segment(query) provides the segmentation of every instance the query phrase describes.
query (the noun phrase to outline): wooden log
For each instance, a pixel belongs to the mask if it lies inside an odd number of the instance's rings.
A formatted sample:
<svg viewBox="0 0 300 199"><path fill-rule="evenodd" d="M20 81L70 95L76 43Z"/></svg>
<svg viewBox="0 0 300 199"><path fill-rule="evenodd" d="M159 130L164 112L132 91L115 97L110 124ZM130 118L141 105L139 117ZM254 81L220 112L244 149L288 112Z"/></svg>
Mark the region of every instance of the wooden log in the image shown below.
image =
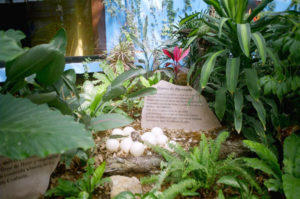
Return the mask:
<svg viewBox="0 0 300 199"><path fill-rule="evenodd" d="M130 172L143 173L157 173L159 169L161 162L164 161L163 157L162 157L158 155L149 155L145 156L137 157L119 158L121 157L107 159L106 162L107 162L106 167L105 173L106 173L110 175L121 174L125 174ZM242 140L228 140L222 144L220 152L220 159L224 159L230 154L234 152L238 157L243 156L249 153L249 150L243 146Z"/></svg>

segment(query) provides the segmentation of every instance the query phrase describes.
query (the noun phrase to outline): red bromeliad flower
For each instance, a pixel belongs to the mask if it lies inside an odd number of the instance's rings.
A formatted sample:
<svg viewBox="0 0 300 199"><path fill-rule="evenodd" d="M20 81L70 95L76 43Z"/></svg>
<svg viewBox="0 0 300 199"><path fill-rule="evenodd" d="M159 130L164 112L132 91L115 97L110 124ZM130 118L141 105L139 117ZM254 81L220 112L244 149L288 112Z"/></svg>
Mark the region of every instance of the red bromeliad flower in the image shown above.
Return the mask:
<svg viewBox="0 0 300 199"><path fill-rule="evenodd" d="M177 74L180 67L181 67L179 63L182 59L188 55L190 50L190 46L187 50L183 51L183 49L178 47L179 46L176 46L173 51L173 53L172 53L166 49L163 49L164 54L168 56L169 58L173 60L173 63L166 63L166 66L168 66L172 64L174 68L175 74L175 75Z"/></svg>

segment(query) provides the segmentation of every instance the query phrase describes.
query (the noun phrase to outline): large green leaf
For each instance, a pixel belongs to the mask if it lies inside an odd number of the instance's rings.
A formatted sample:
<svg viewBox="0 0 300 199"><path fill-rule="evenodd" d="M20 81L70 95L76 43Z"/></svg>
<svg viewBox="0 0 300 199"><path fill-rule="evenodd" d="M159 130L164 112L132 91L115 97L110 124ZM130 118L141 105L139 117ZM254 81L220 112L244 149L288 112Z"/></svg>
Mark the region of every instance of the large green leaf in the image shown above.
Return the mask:
<svg viewBox="0 0 300 199"><path fill-rule="evenodd" d="M46 66L51 64L55 57L59 57L60 59L64 59L64 56L58 51L51 47L51 45L47 44L43 44L34 47L29 50L11 62L7 63L6 66L6 71L7 81L12 80L17 80L22 79L37 72L41 70ZM57 76L56 73L55 76Z"/></svg>
<svg viewBox="0 0 300 199"><path fill-rule="evenodd" d="M5 30L5 35L17 41L18 42L27 37L26 36L22 31L10 29L6 31Z"/></svg>
<svg viewBox="0 0 300 199"><path fill-rule="evenodd" d="M44 65L43 69L37 72L36 78L38 82L45 86L53 84L60 79L61 76L64 70L65 64L65 60L64 56L61 52L56 50L56 53L49 62L45 65ZM64 82L68 81L66 80L68 79L64 79ZM66 85L70 85L72 84L68 84Z"/></svg>
<svg viewBox="0 0 300 199"><path fill-rule="evenodd" d="M234 93L237 85L239 73L240 63L240 58L238 57L236 58L229 58L227 59L226 68L226 79L227 87L228 91L232 94Z"/></svg>
<svg viewBox="0 0 300 199"><path fill-rule="evenodd" d="M4 34L4 32L0 32L0 61L2 61L7 62L12 60L25 52L25 50L21 48L18 44L18 42L14 39Z"/></svg>
<svg viewBox="0 0 300 199"><path fill-rule="evenodd" d="M138 98L150 95L153 95L157 93L157 89L152 87L147 87L149 88L144 88L137 91L128 95L127 97L130 98Z"/></svg>
<svg viewBox="0 0 300 199"><path fill-rule="evenodd" d="M133 122L133 118L132 120L130 117L115 113L111 113L113 114L102 114L95 118L93 118L91 124L92 124L92 128L96 130L97 131L102 131L106 130L123 126L128 125Z"/></svg>
<svg viewBox="0 0 300 199"><path fill-rule="evenodd" d="M254 69L245 69L245 78L248 89L251 96L256 100L258 100L260 95L260 89L259 82L256 70Z"/></svg>
<svg viewBox="0 0 300 199"><path fill-rule="evenodd" d="M216 91L215 106L215 112L219 119L222 120L223 117L226 109L226 88L223 87L221 88Z"/></svg>
<svg viewBox="0 0 300 199"><path fill-rule="evenodd" d="M213 71L216 60L217 57L221 55L221 54L225 52L225 50L220 50L220 51L213 53L209 56L202 67L201 73L200 84L202 89L205 88L208 82L211 72Z"/></svg>
<svg viewBox="0 0 300 199"><path fill-rule="evenodd" d="M86 131L83 125L74 121L73 117L67 116L63 116L60 112L51 110L45 105L38 105L34 104L27 99L15 98L10 95L0 95L0 105L1 109L0 116L0 155L6 156L13 159L23 159L32 156L39 156L44 157L53 154L62 153L70 149L79 148L87 149L94 146L94 142L90 133Z"/></svg>
<svg viewBox="0 0 300 199"><path fill-rule="evenodd" d="M126 91L125 87L121 86L117 86L119 87L108 87L107 91L106 92L103 96L103 98L102 96L103 101L108 101L112 99L116 99L115 98L119 97L125 93Z"/></svg>
<svg viewBox="0 0 300 199"><path fill-rule="evenodd" d="M267 53L266 50L266 43L264 38L260 32L254 32L256 33L252 33L252 38L258 49L258 51L262 60L262 63L265 64L266 60Z"/></svg>
<svg viewBox="0 0 300 199"><path fill-rule="evenodd" d="M237 33L238 39L240 46L240 47L245 55L248 57L250 57L250 45L251 33L250 26L247 22L246 24L237 24Z"/></svg>
<svg viewBox="0 0 300 199"><path fill-rule="evenodd" d="M264 128L265 131L266 129L266 112L262 102L257 100L255 100L255 99L248 95L247 97L246 95L247 100L250 101L257 112L257 114Z"/></svg>
<svg viewBox="0 0 300 199"><path fill-rule="evenodd" d="M55 99L57 95L55 91L51 91L53 92L41 93L37 93L26 96L29 99L34 103L37 104L42 104L47 103Z"/></svg>
<svg viewBox="0 0 300 199"><path fill-rule="evenodd" d="M286 174L282 176L283 182L283 187L284 193L287 199L299 199L300 197L300 178L297 178L291 175Z"/></svg>
<svg viewBox="0 0 300 199"><path fill-rule="evenodd" d="M235 1L235 5L234 6L236 10L235 22L240 24L241 23L245 22L244 21L244 17L248 3L248 0L237 0L239 1Z"/></svg>
<svg viewBox="0 0 300 199"><path fill-rule="evenodd" d="M115 87L122 85L125 81L134 77L145 74L147 72L143 69L132 69L123 73L117 77L112 81L111 86L112 88Z"/></svg>
<svg viewBox="0 0 300 199"><path fill-rule="evenodd" d="M59 30L58 30L56 34L51 41L50 44L51 45L61 52L63 54L65 54L66 50L67 42L67 36L66 31L62 28Z"/></svg>
<svg viewBox="0 0 300 199"><path fill-rule="evenodd" d="M284 144L284 161L283 159L284 165L284 169L285 173L290 174L296 177L300 178L300 136L295 134L293 134L291 135L285 139Z"/></svg>
<svg viewBox="0 0 300 199"><path fill-rule="evenodd" d="M243 101L243 95L241 90L238 90L234 95L234 105L235 109L234 116L234 122L235 128L238 133L240 133L240 132L242 128L243 114L242 115Z"/></svg>

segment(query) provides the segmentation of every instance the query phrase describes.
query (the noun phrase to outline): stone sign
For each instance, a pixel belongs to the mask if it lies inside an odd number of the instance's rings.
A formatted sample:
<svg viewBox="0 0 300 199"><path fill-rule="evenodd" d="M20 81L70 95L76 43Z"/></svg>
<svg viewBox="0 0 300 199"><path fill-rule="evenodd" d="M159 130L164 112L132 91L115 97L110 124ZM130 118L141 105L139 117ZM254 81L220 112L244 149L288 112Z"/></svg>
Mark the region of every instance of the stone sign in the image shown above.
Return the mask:
<svg viewBox="0 0 300 199"><path fill-rule="evenodd" d="M4 157L0 157L0 199L35 199L46 192L49 184L50 175L54 170L60 158L60 155L53 155L45 158L32 157L24 160L12 160Z"/></svg>
<svg viewBox="0 0 300 199"><path fill-rule="evenodd" d="M174 129L182 129L191 131L195 131L199 130L206 131L221 127L220 123L214 114L210 109L204 97L197 92L196 90L189 86L178 86L162 80L157 84L153 87L157 88L157 94L145 97L144 107L142 111L142 120L141 122L142 128L152 128L156 126L163 128Z"/></svg>

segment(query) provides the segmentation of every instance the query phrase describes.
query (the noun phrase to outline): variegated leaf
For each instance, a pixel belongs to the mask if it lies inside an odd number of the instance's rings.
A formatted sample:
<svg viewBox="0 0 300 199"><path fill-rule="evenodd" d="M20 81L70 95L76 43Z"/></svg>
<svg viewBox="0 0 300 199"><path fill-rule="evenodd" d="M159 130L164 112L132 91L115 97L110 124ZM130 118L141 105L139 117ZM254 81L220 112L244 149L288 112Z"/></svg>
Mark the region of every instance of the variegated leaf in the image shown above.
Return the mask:
<svg viewBox="0 0 300 199"><path fill-rule="evenodd" d="M246 56L249 57L250 55L250 46L251 32L249 23L245 23L247 24L237 24L237 30L238 38L240 46L240 47Z"/></svg>
<svg viewBox="0 0 300 199"><path fill-rule="evenodd" d="M238 58L229 58L227 59L226 68L226 79L227 87L228 91L232 94L234 93L237 85L239 72L240 62L240 57L236 57Z"/></svg>
<svg viewBox="0 0 300 199"><path fill-rule="evenodd" d="M264 38L260 32L254 32L256 33L252 33L252 38L258 49L258 51L262 60L263 65L266 61L267 52L266 51L266 43Z"/></svg>
<svg viewBox="0 0 300 199"><path fill-rule="evenodd" d="M208 80L213 69L215 64L216 58L220 55L226 51L224 50L220 50L220 51L213 53L208 57L203 66L201 72L200 84L202 89L205 88L208 82Z"/></svg>

